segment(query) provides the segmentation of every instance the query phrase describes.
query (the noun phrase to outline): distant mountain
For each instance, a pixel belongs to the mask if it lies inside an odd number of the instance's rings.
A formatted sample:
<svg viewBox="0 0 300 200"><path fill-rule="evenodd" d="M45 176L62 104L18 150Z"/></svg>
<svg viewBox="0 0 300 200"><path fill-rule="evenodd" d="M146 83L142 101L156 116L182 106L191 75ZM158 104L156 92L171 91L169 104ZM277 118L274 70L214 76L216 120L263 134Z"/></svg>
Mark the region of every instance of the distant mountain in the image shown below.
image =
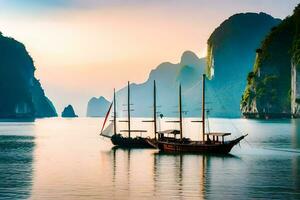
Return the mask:
<svg viewBox="0 0 300 200"><path fill-rule="evenodd" d="M249 117L256 117L260 118L267 117L281 117L294 115L300 117L300 34L300 3L295 9L293 15L286 18L267 35L258 49L256 50L257 54L253 69L248 75L246 89L242 97L241 106L244 116Z"/></svg>
<svg viewBox="0 0 300 200"><path fill-rule="evenodd" d="M96 98L94 97L89 100L87 107L87 117L104 117L106 114L110 105L110 102L103 97L102 96L98 98Z"/></svg>
<svg viewBox="0 0 300 200"><path fill-rule="evenodd" d="M206 91L207 97L207 107L210 112L210 116L217 117L241 117L240 100L246 84L244 80L251 68L253 62L255 58L255 50L260 43L270 30L281 21L263 13L243 13L234 15L225 21L213 32L208 40L208 57L199 59L193 52L188 51L184 52L178 64L173 64L168 62L160 64L156 69L152 70L147 81L141 84L131 84L131 98L133 111L132 116L152 116L153 93L153 81L156 80L157 86L157 101L158 109L164 116L174 117L178 116L178 88L180 82L182 85L182 92L183 104L184 116L188 117L201 116L201 103L202 77L207 63L207 71L215 73L207 83ZM125 109L122 106L127 103L127 86L116 93L118 102L117 107L118 112ZM118 115L122 116L126 116L126 112L119 112Z"/></svg>
<svg viewBox="0 0 300 200"><path fill-rule="evenodd" d="M208 71L211 75L212 80L207 82L207 96L210 102L208 106L211 110L211 116L226 117L237 117L241 116L240 107L240 100L246 85L245 78L252 68L253 62L255 59L255 50L264 38L274 26L278 25L281 21L280 19L276 19L269 15L264 13L240 13L232 16L226 20L213 32L208 40L208 53L207 55Z"/></svg>
<svg viewBox="0 0 300 200"><path fill-rule="evenodd" d="M198 58L197 55L190 51L187 51L182 54L180 63L174 64L167 62L160 64L156 69L152 70L147 81L141 84L131 84L131 99L133 111L131 116L141 117L152 116L153 94L153 83L156 79L157 91L157 100L158 110L165 116L178 116L178 88L180 83L182 84L184 109L187 111L187 115L196 115L200 113L200 110L196 110L192 107L195 106L194 99L200 99L201 93L199 82L199 79L204 72L205 64L205 58ZM127 87L126 87L117 92L116 99L117 97L117 110L119 111L124 110L124 106L127 102ZM192 99L189 95L185 96L192 87L193 94ZM126 116L126 112L119 112L117 116ZM200 104L201 106L201 102L196 102Z"/></svg>
<svg viewBox="0 0 300 200"><path fill-rule="evenodd" d="M1 96L0 101L0 118L24 118L47 117L58 116L53 105L50 100L46 97L39 81L34 76L35 67L32 59L26 50L24 45L12 38L4 37L0 31L0 92Z"/></svg>
<svg viewBox="0 0 300 200"><path fill-rule="evenodd" d="M78 115L76 115L74 110L72 106L73 105L67 105L69 106L65 107L63 111L61 116L65 118L69 118L78 117Z"/></svg>

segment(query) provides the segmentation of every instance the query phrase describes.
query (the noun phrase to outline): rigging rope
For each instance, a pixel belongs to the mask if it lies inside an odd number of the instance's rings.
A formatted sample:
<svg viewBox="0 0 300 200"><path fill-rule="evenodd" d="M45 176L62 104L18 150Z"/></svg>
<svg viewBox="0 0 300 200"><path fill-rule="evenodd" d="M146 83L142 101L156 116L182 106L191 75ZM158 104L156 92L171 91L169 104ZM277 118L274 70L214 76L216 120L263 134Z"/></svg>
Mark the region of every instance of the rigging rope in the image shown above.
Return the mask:
<svg viewBox="0 0 300 200"><path fill-rule="evenodd" d="M215 96L218 102L225 111L227 113L229 113L227 109L222 103L222 102L218 96L217 97L217 93L215 89L213 88L215 87L211 87L213 91L213 93ZM237 128L231 120L229 120L231 125L232 125L235 130L241 135L243 135L241 131Z"/></svg>
<svg viewBox="0 0 300 200"><path fill-rule="evenodd" d="M216 92L214 88L212 87L211 87L213 90L213 95L214 93L217 100L220 104L223 109L224 109L226 113L229 113L227 109L222 103L222 102L219 97L218 97ZM229 121L230 123L237 133L241 136L243 135L241 131L237 127L230 119ZM244 138L245 142L251 147L253 146L248 142L246 138Z"/></svg>

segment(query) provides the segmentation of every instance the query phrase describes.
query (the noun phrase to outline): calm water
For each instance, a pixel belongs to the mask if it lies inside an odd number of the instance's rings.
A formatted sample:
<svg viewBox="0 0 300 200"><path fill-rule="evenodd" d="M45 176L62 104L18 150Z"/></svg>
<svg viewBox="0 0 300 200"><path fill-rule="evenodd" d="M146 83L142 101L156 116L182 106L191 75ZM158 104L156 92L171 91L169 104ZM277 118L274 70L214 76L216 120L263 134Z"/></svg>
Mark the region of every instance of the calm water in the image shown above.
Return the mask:
<svg viewBox="0 0 300 200"><path fill-rule="evenodd" d="M34 123L0 123L0 199L159 199L252 199L257 198L300 199L300 120L262 121L236 119L232 120L222 119L211 119L210 129L215 130L227 130L233 132L233 137L241 135L238 130L249 134L247 141L241 142L241 147L237 146L233 149L230 156L176 155L164 155L155 150L132 150L114 149L109 141L98 136L101 120L93 118L63 119L56 118L38 120ZM199 124L194 124L184 128L184 134L196 138L202 137L198 134ZM136 120L135 126L151 130L151 124L141 124ZM170 128L171 125L160 122L161 129Z"/></svg>

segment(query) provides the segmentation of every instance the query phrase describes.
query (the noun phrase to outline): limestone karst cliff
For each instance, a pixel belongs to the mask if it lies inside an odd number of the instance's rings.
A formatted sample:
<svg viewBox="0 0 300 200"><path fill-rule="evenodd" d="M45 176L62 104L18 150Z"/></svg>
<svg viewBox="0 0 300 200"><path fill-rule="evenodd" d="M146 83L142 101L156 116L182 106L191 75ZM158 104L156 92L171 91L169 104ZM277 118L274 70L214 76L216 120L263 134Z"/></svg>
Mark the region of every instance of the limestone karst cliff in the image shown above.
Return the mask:
<svg viewBox="0 0 300 200"><path fill-rule="evenodd" d="M0 91L1 95L0 102L0 118L24 118L47 117L57 116L55 109L50 100L46 97L39 81L34 77L35 68L34 63L31 57L28 53L24 45L12 38L6 37L0 33Z"/></svg>
<svg viewBox="0 0 300 200"><path fill-rule="evenodd" d="M278 26L274 27L264 40L261 45L256 51L256 59L254 64L253 71L248 74L247 81L247 85L241 101L241 109L245 117L267 118L274 117L289 117L293 114L298 103L298 73L297 67L299 62L299 14L300 10L298 6L294 11L293 15L288 17L281 22Z"/></svg>
<svg viewBox="0 0 300 200"><path fill-rule="evenodd" d="M210 107L212 108L211 113L214 116L233 117L237 117L241 116L240 105L240 100L246 85L245 78L252 68L255 57L255 50L264 38L269 32L271 28L279 24L281 20L276 19L269 15L264 13L241 13L232 16L226 20L213 32L208 40L207 67L208 72L211 76L211 81L207 81L208 95L210 95L211 103Z"/></svg>

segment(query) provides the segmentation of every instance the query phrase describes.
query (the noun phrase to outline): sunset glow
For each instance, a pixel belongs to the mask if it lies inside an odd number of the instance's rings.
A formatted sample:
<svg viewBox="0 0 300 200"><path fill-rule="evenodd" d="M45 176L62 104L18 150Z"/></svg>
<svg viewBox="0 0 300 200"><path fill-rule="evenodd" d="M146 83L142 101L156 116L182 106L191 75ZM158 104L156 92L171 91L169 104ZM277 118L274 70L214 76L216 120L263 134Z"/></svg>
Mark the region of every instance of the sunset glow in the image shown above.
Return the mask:
<svg viewBox="0 0 300 200"><path fill-rule="evenodd" d="M229 0L225 3L215 3L218 1L166 1L162 3L158 1L131 1L127 4L123 4L118 1L111 1L115 3L106 3L102 1L54 1L50 3L38 3L30 0L26 5L17 1L4 2L0 0L0 30L4 35L13 37L24 44L35 62L36 68L36 75L40 80L48 96L53 100L58 112L61 112L62 108L68 104L73 104L80 116L85 114L87 101L93 96L98 96L102 95L110 98L113 87L122 88L128 80L139 83L146 80L150 71L163 62L179 62L182 53L186 50L194 51L199 57L204 57L206 53L206 41L211 33L220 23L233 14L239 12L257 12L264 11L276 17L283 18L293 11L293 7L299 2L295 0L287 6L284 1L267 0L255 7L252 0L245 1ZM273 9L268 9L271 4Z"/></svg>

